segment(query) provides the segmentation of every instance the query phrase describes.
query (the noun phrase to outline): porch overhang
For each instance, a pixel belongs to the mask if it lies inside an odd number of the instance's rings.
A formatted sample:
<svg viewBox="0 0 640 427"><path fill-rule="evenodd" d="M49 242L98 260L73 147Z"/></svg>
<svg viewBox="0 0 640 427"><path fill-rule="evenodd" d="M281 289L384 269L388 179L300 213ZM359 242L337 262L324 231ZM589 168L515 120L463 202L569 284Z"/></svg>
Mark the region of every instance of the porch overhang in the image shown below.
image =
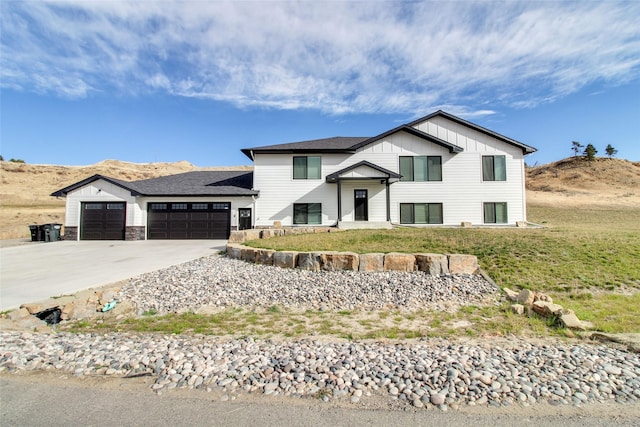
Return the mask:
<svg viewBox="0 0 640 427"><path fill-rule="evenodd" d="M326 183L337 183L337 200L338 222L342 222L342 197L341 182L347 180L376 180L385 185L386 197L386 218L389 223L391 221L390 206L390 183L399 181L402 175L379 166L367 161L362 161L326 176Z"/></svg>

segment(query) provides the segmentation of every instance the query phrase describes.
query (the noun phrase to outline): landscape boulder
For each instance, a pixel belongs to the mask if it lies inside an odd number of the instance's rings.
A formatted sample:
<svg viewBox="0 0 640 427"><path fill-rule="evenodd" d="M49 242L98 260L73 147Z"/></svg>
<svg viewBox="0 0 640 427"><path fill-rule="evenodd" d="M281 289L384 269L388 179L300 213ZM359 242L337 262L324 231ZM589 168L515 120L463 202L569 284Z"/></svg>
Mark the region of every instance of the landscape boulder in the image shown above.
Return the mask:
<svg viewBox="0 0 640 427"><path fill-rule="evenodd" d="M448 263L448 259L446 255L439 254L423 253L414 254L416 262L417 269L424 272L428 274L434 275L447 274L449 273Z"/></svg>
<svg viewBox="0 0 640 427"><path fill-rule="evenodd" d="M274 250L266 249L256 249L255 260L256 263L260 264L269 265L273 265L274 263L274 256L275 252Z"/></svg>
<svg viewBox="0 0 640 427"><path fill-rule="evenodd" d="M239 231L236 230L232 231L231 232L228 239L228 243L243 243L245 240L245 235L243 231Z"/></svg>
<svg viewBox="0 0 640 427"><path fill-rule="evenodd" d="M320 271L322 267L322 253L306 252L299 252L298 255L296 264L298 268L311 271Z"/></svg>
<svg viewBox="0 0 640 427"><path fill-rule="evenodd" d="M512 302L516 302L518 298L518 293L510 289L505 287L503 290L505 293L508 300Z"/></svg>
<svg viewBox="0 0 640 427"><path fill-rule="evenodd" d="M478 271L479 267L477 257L472 255L456 254L448 254L448 266L450 274L474 274Z"/></svg>
<svg viewBox="0 0 640 427"><path fill-rule="evenodd" d="M274 253L273 260L273 265L277 267L284 268L295 268L297 260L298 253L293 251L278 251Z"/></svg>
<svg viewBox="0 0 640 427"><path fill-rule="evenodd" d="M349 252L324 252L322 255L322 270L335 271L344 270L357 271L359 266L359 257L357 253Z"/></svg>
<svg viewBox="0 0 640 427"><path fill-rule="evenodd" d="M415 256L411 254L397 253L387 253L384 257L384 270L402 271L407 272L413 272L415 269Z"/></svg>
<svg viewBox="0 0 640 427"><path fill-rule="evenodd" d="M533 311L540 315L544 317L555 316L560 317L563 313L563 307L557 304L550 303L545 301L535 301L532 306Z"/></svg>
<svg viewBox="0 0 640 427"><path fill-rule="evenodd" d="M375 272L384 270L384 253L369 253L365 254L359 254L359 266L358 270L361 272Z"/></svg>
<svg viewBox="0 0 640 427"><path fill-rule="evenodd" d="M516 300L519 304L531 306L534 302L535 298L535 294L533 291L526 289L522 289L518 295Z"/></svg>

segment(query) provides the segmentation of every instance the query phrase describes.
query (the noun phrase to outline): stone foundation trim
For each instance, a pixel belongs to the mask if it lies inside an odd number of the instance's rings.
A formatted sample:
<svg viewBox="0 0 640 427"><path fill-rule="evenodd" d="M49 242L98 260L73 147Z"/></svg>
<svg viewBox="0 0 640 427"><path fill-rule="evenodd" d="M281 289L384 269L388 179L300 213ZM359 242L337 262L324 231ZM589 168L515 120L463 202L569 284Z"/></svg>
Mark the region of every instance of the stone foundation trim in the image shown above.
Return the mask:
<svg viewBox="0 0 640 427"><path fill-rule="evenodd" d="M125 226L125 240L128 241L146 240L146 226Z"/></svg>
<svg viewBox="0 0 640 427"><path fill-rule="evenodd" d="M78 227L74 226L64 226L64 232L61 240L65 240L74 241L78 240Z"/></svg>

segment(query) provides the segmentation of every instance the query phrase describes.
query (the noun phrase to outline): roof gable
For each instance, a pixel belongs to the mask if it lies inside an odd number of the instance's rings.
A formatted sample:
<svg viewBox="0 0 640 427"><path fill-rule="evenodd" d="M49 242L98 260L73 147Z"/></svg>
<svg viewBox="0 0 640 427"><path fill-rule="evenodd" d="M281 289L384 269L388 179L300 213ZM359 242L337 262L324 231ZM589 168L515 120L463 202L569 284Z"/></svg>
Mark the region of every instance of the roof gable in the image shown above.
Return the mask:
<svg viewBox="0 0 640 427"><path fill-rule="evenodd" d="M506 143L520 148L523 152L523 154L528 154L538 151L533 147L529 146L518 141L500 134L476 124L465 120L459 117L453 115L442 110L440 110L415 120L406 125L412 127L429 120L429 119L436 117L442 117L466 127L499 140Z"/></svg>
<svg viewBox="0 0 640 427"><path fill-rule="evenodd" d="M450 153L458 153L463 151L463 148L426 133L415 128L405 124L397 127L377 136L368 139L357 144L351 148L355 150L370 144L376 142L396 133L402 132L406 132L429 142L434 143L448 149Z"/></svg>
<svg viewBox="0 0 640 427"><path fill-rule="evenodd" d="M403 176L395 172L386 169L367 161L364 160L357 163L335 172L326 176L326 182L333 183L340 179L344 175L350 172L355 171L362 168L368 168L378 173L380 175L376 176L374 175L365 177L365 178L376 179L388 179L390 178L399 179Z"/></svg>
<svg viewBox="0 0 640 427"><path fill-rule="evenodd" d="M91 183L99 180L103 180L122 188L130 191L133 196L140 195L134 188L131 182L124 181L117 179L105 176L98 174L92 176L71 185L64 188L51 193L51 196L58 197L64 197L70 192L87 185Z"/></svg>

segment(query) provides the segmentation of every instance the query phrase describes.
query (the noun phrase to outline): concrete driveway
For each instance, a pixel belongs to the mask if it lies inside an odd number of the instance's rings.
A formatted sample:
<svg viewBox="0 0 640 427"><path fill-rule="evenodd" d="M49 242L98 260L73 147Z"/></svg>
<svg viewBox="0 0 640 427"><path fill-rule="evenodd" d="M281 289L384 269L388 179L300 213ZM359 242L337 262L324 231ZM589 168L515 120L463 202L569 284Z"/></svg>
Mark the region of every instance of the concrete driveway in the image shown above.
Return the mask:
<svg viewBox="0 0 640 427"><path fill-rule="evenodd" d="M18 246L0 248L0 311L16 308L25 303L42 301L51 297L63 295L120 281L137 275L213 254L225 248L226 240L151 240L145 241L64 241L45 243L36 242Z"/></svg>

